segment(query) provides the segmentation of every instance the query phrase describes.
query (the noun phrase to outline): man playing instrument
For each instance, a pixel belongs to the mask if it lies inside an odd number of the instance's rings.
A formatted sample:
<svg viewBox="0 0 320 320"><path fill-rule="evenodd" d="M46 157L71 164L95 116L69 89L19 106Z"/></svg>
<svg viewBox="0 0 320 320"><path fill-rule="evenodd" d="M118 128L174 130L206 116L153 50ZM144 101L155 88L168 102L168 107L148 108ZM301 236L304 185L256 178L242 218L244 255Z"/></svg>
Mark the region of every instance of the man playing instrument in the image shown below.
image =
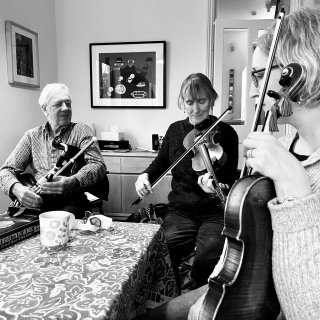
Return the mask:
<svg viewBox="0 0 320 320"><path fill-rule="evenodd" d="M172 169L172 190L169 194L168 212L163 219L163 227L168 245L173 266L178 284L179 282L179 272L178 268L183 258L191 254L196 246L194 261L191 272L191 280L184 288L194 289L206 283L208 277L219 258L223 247L224 239L221 235L223 224L223 208L220 204L219 199L213 199L197 185L198 174L192 168L192 161L193 153L191 152ZM142 198L152 191L150 182L155 181L167 169L188 149L184 145L186 136L195 128L199 129L202 125L207 124L207 128L217 118L208 115L215 102L217 95L209 79L201 73L188 75L182 84L178 101L179 108L187 114L187 118L170 125L164 138L162 146L157 157L145 171L138 178L135 185L137 193ZM217 127L219 128L219 143L228 160L215 172L220 183L232 185L236 179L238 158L238 137L234 129L226 123L220 122Z"/></svg>
<svg viewBox="0 0 320 320"><path fill-rule="evenodd" d="M64 84L54 83L45 86L38 101L47 120L46 124L29 130L24 135L0 169L0 185L5 194L15 196L22 206L26 208L44 211L53 210L65 210L74 213L76 217L82 217L85 211L90 209L90 204L84 193L84 189L103 179L106 173L106 167L96 142L87 149L84 157L86 164L71 176L57 175L52 181L43 183L40 187L40 192L36 192L29 186L24 186L17 177L29 166L33 175L37 181L48 173L56 164L63 151L53 147L52 142L54 140L80 148L84 147L93 138L91 129L87 124L71 122L72 113L71 104L71 96L68 88Z"/></svg>

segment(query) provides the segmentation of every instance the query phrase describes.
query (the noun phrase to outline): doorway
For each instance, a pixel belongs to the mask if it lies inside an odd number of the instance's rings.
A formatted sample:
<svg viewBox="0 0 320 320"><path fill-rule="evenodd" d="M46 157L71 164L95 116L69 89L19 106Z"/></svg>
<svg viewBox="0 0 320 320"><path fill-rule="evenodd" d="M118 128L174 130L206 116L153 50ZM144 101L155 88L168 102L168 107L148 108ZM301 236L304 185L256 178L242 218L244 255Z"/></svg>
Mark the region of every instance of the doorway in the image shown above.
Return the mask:
<svg viewBox="0 0 320 320"><path fill-rule="evenodd" d="M254 20L215 19L215 28L213 58L213 85L219 96L214 106L213 113L216 116L220 116L228 107L232 106L232 112L227 115L224 121L232 125L237 132L239 137L239 159L238 168L242 167L243 160L242 143L249 133L251 129L254 116L255 106L255 101L249 97L251 82L251 78L250 74L251 68L253 50L253 46L259 36L276 21L272 19ZM285 125L279 126L279 132L275 133L276 136L282 136L285 132Z"/></svg>

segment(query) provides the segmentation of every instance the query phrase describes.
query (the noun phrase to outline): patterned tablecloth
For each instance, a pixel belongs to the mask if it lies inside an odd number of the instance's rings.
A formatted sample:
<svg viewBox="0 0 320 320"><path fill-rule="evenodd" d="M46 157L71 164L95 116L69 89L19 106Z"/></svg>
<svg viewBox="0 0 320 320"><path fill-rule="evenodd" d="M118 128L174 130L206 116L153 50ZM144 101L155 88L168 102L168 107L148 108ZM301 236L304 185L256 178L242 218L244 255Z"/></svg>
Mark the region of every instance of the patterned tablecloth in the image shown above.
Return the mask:
<svg viewBox="0 0 320 320"><path fill-rule="evenodd" d="M0 251L0 319L80 319L84 320L93 319L128 319L144 311L148 304L157 304L177 295L177 290L165 240L163 232L159 225L118 222L113 222L111 227L107 230L101 230L94 234L83 233L78 230L71 230L70 240L65 248L59 249L48 249L40 244L39 235L28 239Z"/></svg>

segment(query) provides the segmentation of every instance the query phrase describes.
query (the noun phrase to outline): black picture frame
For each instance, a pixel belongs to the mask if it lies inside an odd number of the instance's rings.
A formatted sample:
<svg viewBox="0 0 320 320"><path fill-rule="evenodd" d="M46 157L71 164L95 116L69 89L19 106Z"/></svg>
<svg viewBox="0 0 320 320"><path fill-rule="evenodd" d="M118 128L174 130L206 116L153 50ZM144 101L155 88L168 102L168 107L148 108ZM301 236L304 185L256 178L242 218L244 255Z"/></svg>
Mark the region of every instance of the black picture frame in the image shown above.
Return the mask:
<svg viewBox="0 0 320 320"><path fill-rule="evenodd" d="M91 108L97 108L166 108L166 41L148 41L146 42L124 42L102 43L89 43L90 65L90 76Z"/></svg>

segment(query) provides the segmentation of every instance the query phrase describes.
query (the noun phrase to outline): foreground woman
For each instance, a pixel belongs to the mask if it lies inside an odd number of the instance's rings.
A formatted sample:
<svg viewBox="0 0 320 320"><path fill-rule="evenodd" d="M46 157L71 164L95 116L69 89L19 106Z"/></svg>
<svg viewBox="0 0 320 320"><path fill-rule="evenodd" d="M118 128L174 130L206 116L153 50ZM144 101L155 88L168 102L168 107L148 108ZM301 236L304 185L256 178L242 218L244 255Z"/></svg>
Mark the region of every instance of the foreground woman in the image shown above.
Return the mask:
<svg viewBox="0 0 320 320"><path fill-rule="evenodd" d="M273 232L273 255L272 262L275 287L282 310L287 320L314 319L319 319L320 313L320 206L320 56L320 10L312 9L302 9L286 17L281 32L277 49L275 62L280 68L272 68L268 89L278 92L281 88L279 84L281 69L291 63L299 63L305 71L305 77L296 102L291 101L287 96L281 97L285 99L280 110L280 117L277 123L286 123L292 125L298 132L282 137L280 141L268 134L257 132L251 133L243 143L247 157L247 165L257 172L272 179L274 183L277 197L269 202L268 206L271 214ZM273 32L273 27L259 39L253 58L253 70L259 70L265 67L272 40ZM263 72L255 73L255 84L259 90L262 84ZM210 188L210 181L206 175L201 181L203 187ZM195 315L200 306L193 307L191 319L196 319ZM274 103L273 99L267 97L265 103Z"/></svg>
<svg viewBox="0 0 320 320"><path fill-rule="evenodd" d="M282 67L294 62L299 64L306 70L305 81L299 93L297 103L287 99L287 108L280 110L285 117L280 117L279 122L291 124L298 133L285 136L279 141L270 135L258 132L251 133L244 142L245 151L248 157L247 164L256 171L272 179L275 185L277 197L269 202L273 231L273 276L277 294L284 316L286 320L319 319L320 311L320 272L320 128L320 10L312 9L302 9L293 13L285 18L278 45L275 62L280 68L272 68L268 90L280 91L279 81ZM196 291L187 293L154 310L139 319L186 319L187 311L192 304L188 317L189 320L199 319L199 315L207 286L203 286ZM259 70L265 68L273 34L273 28L259 39L253 60L253 70ZM199 183L205 190L213 191L210 179L205 175L200 178ZM261 86L263 72L256 72L254 82L258 90ZM265 104L275 103L272 99L267 97Z"/></svg>

